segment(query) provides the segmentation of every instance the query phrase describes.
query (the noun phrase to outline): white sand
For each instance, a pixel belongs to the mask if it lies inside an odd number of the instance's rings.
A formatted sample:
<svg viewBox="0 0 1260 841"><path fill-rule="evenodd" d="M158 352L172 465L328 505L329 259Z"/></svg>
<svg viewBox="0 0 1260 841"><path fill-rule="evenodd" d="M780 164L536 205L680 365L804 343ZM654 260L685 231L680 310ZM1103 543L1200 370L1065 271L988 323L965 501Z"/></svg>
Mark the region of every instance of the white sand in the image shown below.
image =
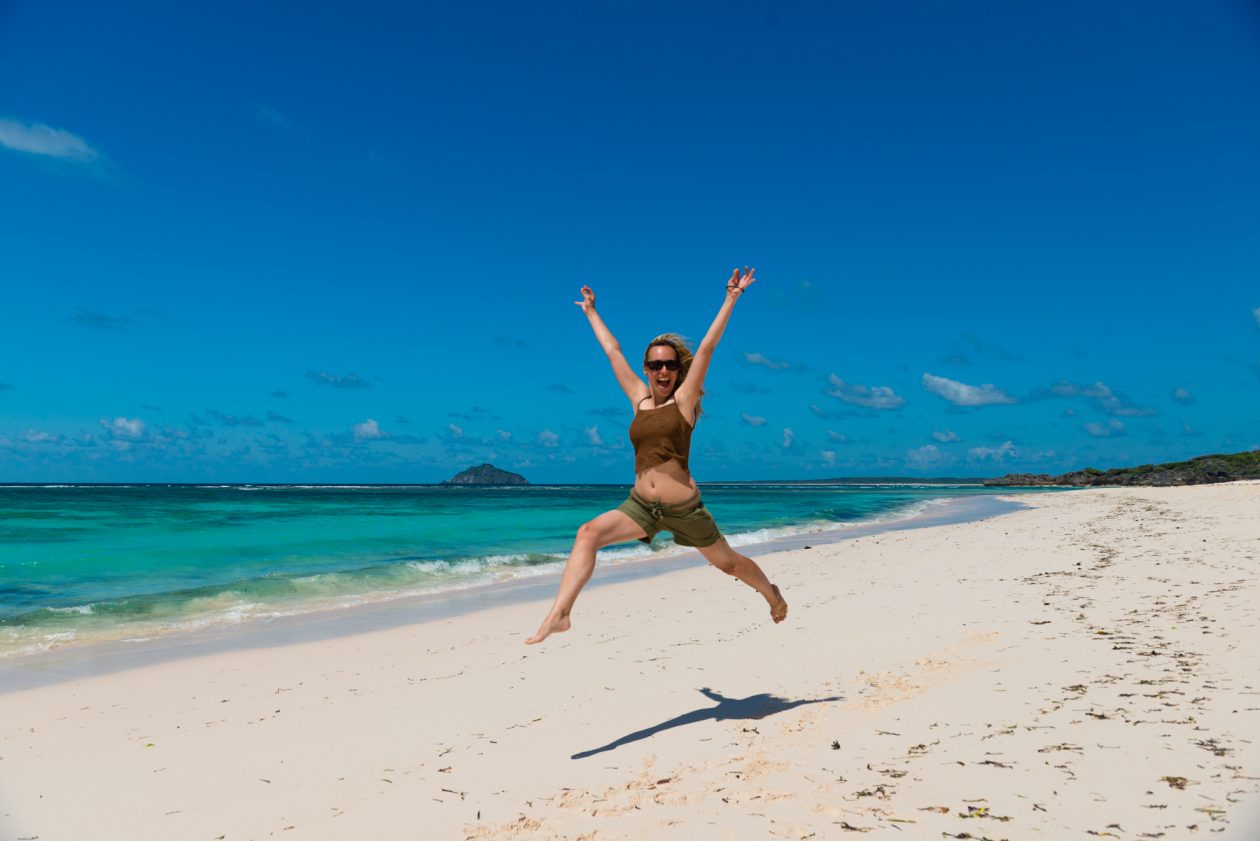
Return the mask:
<svg viewBox="0 0 1260 841"><path fill-rule="evenodd" d="M901 838L1260 838L1260 637L1259 633L1260 482L1190 488L1095 490L1020 498L1035 508L981 522L891 533L760 558L792 604L789 620L775 627L757 594L707 567L587 591L579 602L572 631L532 648L521 644L545 613L546 603L502 607L455 619L288 647L227 652L0 695L0 839L413 839L839 838L860 831Z"/></svg>

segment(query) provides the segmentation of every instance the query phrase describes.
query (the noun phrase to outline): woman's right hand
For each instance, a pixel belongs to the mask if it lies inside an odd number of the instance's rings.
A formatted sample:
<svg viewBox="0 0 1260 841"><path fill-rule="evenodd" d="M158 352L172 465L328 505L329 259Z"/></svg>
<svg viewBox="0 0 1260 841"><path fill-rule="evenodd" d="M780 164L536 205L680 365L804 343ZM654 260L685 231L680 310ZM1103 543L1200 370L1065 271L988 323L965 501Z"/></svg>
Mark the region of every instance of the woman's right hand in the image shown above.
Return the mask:
<svg viewBox="0 0 1260 841"><path fill-rule="evenodd" d="M574 303L582 308L584 314L589 314L595 311L595 295L592 289L587 285L581 286L581 293L583 297L583 301L575 301Z"/></svg>

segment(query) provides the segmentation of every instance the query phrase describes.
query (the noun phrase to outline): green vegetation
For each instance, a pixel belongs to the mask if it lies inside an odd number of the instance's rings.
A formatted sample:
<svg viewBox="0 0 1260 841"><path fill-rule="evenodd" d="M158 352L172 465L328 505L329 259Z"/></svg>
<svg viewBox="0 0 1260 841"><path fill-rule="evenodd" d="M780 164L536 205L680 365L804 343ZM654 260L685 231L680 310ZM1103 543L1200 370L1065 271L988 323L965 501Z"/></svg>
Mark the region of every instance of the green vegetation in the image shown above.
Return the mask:
<svg viewBox="0 0 1260 841"><path fill-rule="evenodd" d="M1147 464L1131 468L1117 468L1104 471L1089 468L1081 472L1094 478L1096 484L1123 484L1126 477L1156 477L1175 480L1160 482L1160 484L1192 484L1218 482L1252 478L1260 478L1260 449L1231 454L1215 454L1200 456L1189 460L1155 465Z"/></svg>
<svg viewBox="0 0 1260 841"><path fill-rule="evenodd" d="M1117 485L1185 485L1226 482L1247 479L1260 479L1260 449L1231 454L1214 454L1201 456L1184 461L1160 464L1148 464L1127 468L1116 468L1104 471L1094 468L1087 468L1058 476L1022 474L1011 474L1001 478L985 481L986 485L1010 486L1027 485L1061 485L1084 486Z"/></svg>

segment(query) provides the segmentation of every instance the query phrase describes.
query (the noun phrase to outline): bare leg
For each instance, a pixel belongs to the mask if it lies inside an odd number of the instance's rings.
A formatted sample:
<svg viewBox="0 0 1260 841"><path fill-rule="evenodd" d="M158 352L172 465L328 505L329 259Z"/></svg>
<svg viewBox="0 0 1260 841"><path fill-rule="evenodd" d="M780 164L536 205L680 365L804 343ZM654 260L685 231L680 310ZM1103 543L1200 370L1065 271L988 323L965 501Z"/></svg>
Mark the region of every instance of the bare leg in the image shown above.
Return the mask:
<svg viewBox="0 0 1260 841"><path fill-rule="evenodd" d="M731 548L724 538L720 538L715 544L697 550L712 564L720 570L739 579L753 588L765 598L771 609L771 617L776 624L787 618L788 606L777 586L771 584L763 571L755 561L737 552Z"/></svg>
<svg viewBox="0 0 1260 841"><path fill-rule="evenodd" d="M642 528L621 511L614 510L605 513L582 525L578 530L572 550L564 570L558 593L551 609L535 634L524 641L528 644L540 643L551 634L569 630L571 626L570 615L577 597L590 578L594 570L597 550L605 546L644 537L645 533Z"/></svg>

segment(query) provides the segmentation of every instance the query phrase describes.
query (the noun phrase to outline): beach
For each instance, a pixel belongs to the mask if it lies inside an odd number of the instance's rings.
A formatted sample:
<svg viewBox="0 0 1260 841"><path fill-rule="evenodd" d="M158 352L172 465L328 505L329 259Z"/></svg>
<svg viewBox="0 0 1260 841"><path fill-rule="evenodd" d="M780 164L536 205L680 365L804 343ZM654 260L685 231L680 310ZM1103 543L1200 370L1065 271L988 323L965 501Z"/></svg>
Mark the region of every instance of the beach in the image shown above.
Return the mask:
<svg viewBox="0 0 1260 841"><path fill-rule="evenodd" d="M1257 649L1260 482L1177 488L1117 488L1019 496L1020 510L981 520L882 533L756 556L792 605L787 622L774 626L763 601L741 583L703 565L588 589L578 603L572 631L526 647L549 602L523 601L430 621L284 645L224 650L0 693L0 839L442 839L837 838L851 833L904 838L1254 838L1260 831L1260 653Z"/></svg>

